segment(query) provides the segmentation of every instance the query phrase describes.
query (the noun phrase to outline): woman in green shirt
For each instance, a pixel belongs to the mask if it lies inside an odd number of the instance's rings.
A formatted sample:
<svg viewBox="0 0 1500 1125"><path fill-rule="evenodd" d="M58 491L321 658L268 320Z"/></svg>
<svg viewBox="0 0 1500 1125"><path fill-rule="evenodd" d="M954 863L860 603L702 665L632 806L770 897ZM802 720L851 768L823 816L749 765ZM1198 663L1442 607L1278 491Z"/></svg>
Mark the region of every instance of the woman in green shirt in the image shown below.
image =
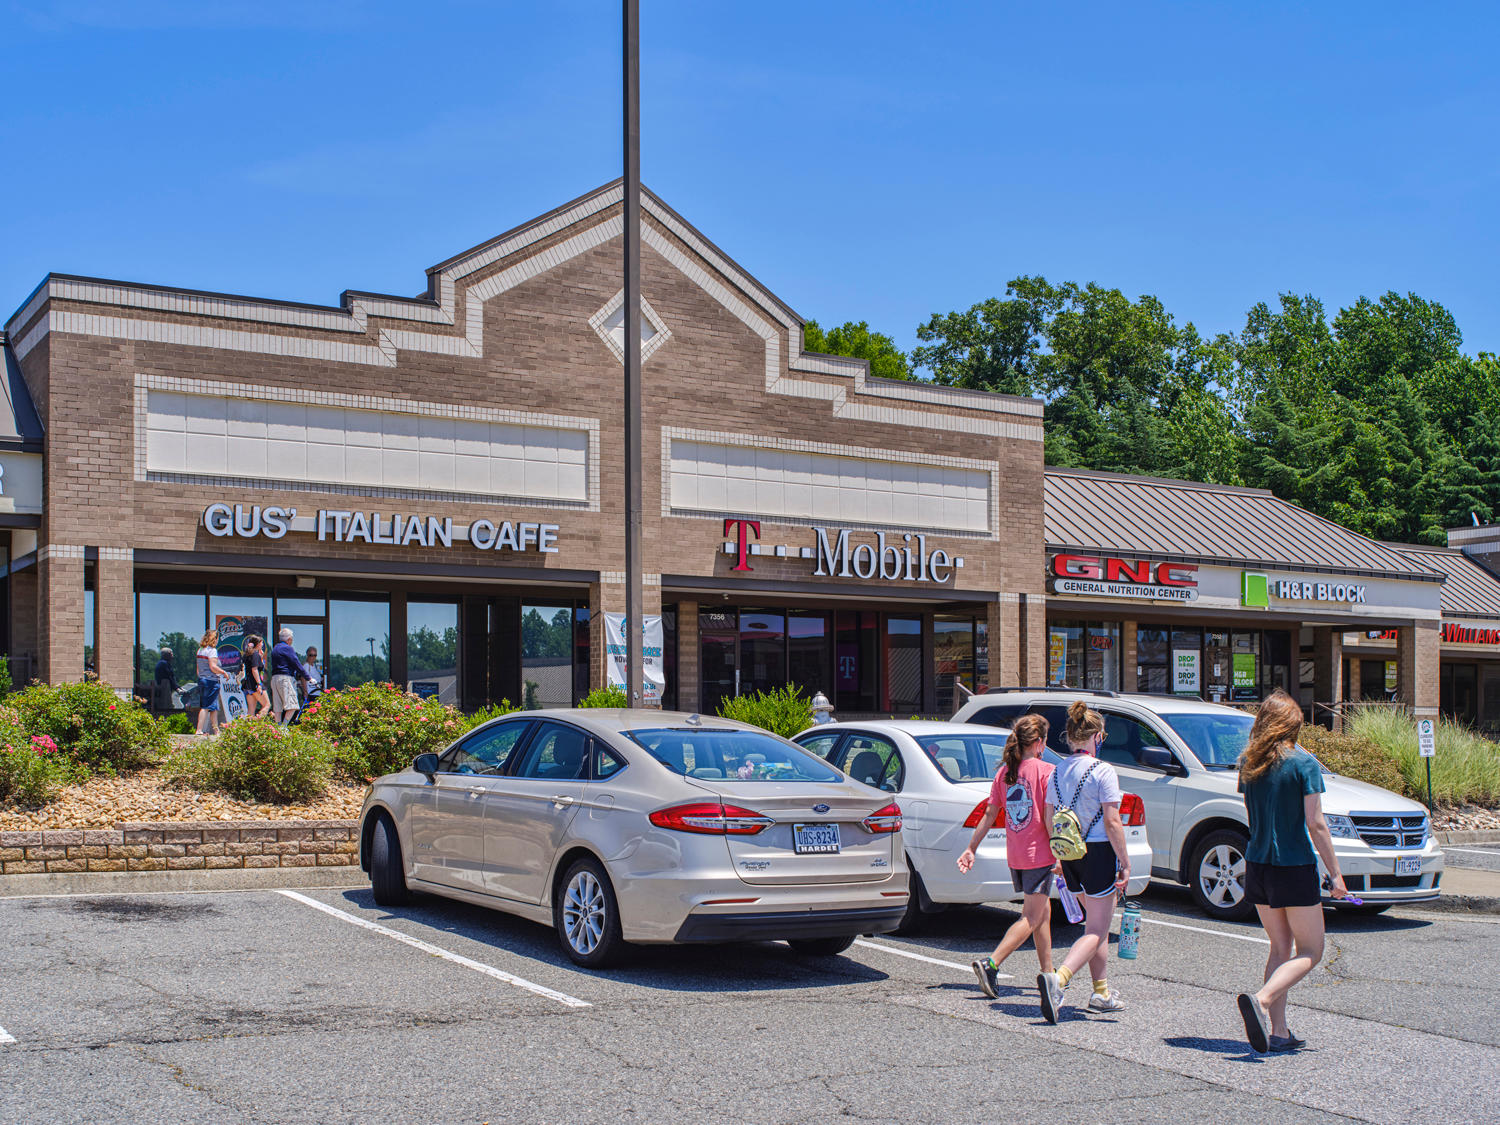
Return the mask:
<svg viewBox="0 0 1500 1125"><path fill-rule="evenodd" d="M1305 1045L1287 1026L1286 996L1321 960L1324 949L1324 923L1315 850L1324 862L1334 899L1348 895L1320 804L1324 787L1319 763L1296 743L1304 719L1300 706L1288 695L1278 689L1261 704L1239 763L1239 789L1244 795L1250 833L1245 865L1245 887L1272 944L1261 990L1237 996L1249 1041L1258 1052L1295 1050Z"/></svg>

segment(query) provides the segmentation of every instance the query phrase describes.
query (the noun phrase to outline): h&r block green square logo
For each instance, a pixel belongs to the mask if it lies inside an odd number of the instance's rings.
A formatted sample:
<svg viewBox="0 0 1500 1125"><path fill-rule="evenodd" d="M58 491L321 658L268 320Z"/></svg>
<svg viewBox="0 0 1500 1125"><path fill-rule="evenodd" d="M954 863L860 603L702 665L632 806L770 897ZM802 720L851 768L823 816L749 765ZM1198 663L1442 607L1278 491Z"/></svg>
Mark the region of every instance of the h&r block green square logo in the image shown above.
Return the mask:
<svg viewBox="0 0 1500 1125"><path fill-rule="evenodd" d="M1269 608L1269 584L1268 577L1265 573L1242 572L1242 604L1247 607L1260 608Z"/></svg>

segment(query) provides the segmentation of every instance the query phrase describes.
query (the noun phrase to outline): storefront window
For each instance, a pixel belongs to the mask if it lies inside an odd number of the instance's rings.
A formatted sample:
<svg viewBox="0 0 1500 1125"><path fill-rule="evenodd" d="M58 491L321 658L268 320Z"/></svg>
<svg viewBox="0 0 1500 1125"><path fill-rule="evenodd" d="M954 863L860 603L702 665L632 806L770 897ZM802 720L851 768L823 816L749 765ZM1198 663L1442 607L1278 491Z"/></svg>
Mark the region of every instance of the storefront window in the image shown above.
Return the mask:
<svg viewBox="0 0 1500 1125"><path fill-rule="evenodd" d="M325 659L325 667L330 686L337 688L353 687L363 683L388 681L390 674L389 655L390 607L388 599L372 600L330 598L328 605L328 652ZM300 633L296 639L300 651L304 651Z"/></svg>
<svg viewBox="0 0 1500 1125"><path fill-rule="evenodd" d="M590 692L590 638L589 633L590 611L587 605L574 609L574 631L573 650L574 680L574 702L583 698Z"/></svg>
<svg viewBox="0 0 1500 1125"><path fill-rule="evenodd" d="M152 684L156 690L155 671L162 647L170 647L173 677L180 688L196 684L196 652L207 621L207 596L202 591L195 593L140 593L138 597L136 659L136 678L138 682ZM151 702L158 711L180 710L186 702L180 692L175 694L164 684L156 692Z"/></svg>
<svg viewBox="0 0 1500 1125"><path fill-rule="evenodd" d="M744 694L782 687L787 682L785 643L786 617L783 613L757 610L741 612L739 625L740 653L740 675L739 693Z"/></svg>
<svg viewBox="0 0 1500 1125"><path fill-rule="evenodd" d="M1095 690L1119 690L1120 681L1121 625L1117 622L1054 622L1049 625L1048 680L1050 684Z"/></svg>
<svg viewBox="0 0 1500 1125"><path fill-rule="evenodd" d="M322 618L326 616L326 601L322 596L306 597L276 595L276 610L278 617L283 616Z"/></svg>
<svg viewBox="0 0 1500 1125"><path fill-rule="evenodd" d="M1216 702L1223 702L1230 697L1232 670L1232 654L1230 646L1230 635L1228 631L1210 630L1205 632L1202 676L1205 686L1205 697Z"/></svg>
<svg viewBox="0 0 1500 1125"><path fill-rule="evenodd" d="M677 605L663 605L662 613L663 660L662 664L665 683L660 704L664 710L677 710L679 702L678 683L678 657Z"/></svg>
<svg viewBox="0 0 1500 1125"><path fill-rule="evenodd" d="M939 713L953 713L961 706L964 697L956 685L960 682L971 691L976 690L975 637L975 618L966 616L935 615L934 620L934 639L936 706Z"/></svg>
<svg viewBox="0 0 1500 1125"><path fill-rule="evenodd" d="M1477 727L1479 723L1478 702L1478 666L1474 664L1456 664L1443 662L1440 669L1440 709L1446 717L1472 727Z"/></svg>
<svg viewBox="0 0 1500 1125"><path fill-rule="evenodd" d="M837 711L870 712L875 710L877 670L876 655L876 631L877 615L872 611L837 611L835 615L835 637L834 668L835 687L834 702Z"/></svg>
<svg viewBox="0 0 1500 1125"><path fill-rule="evenodd" d="M444 703L456 706L458 702L459 605L453 601L425 601L413 599L407 601L407 689L424 697L435 697Z"/></svg>
<svg viewBox="0 0 1500 1125"><path fill-rule="evenodd" d="M1201 696L1203 683L1202 668L1203 631L1195 628L1190 629L1176 628L1170 632L1170 690L1174 695Z"/></svg>
<svg viewBox="0 0 1500 1125"><path fill-rule="evenodd" d="M1137 631L1137 691L1165 695L1169 690L1170 635L1168 629L1142 626Z"/></svg>
<svg viewBox="0 0 1500 1125"><path fill-rule="evenodd" d="M701 706L705 713L716 714L721 700L736 696L739 680L736 658L738 634L738 614L734 610L700 611L699 623L700 639Z"/></svg>
<svg viewBox="0 0 1500 1125"><path fill-rule="evenodd" d="M1260 631L1236 632L1231 633L1231 700L1236 701L1257 701L1260 697Z"/></svg>
<svg viewBox="0 0 1500 1125"><path fill-rule="evenodd" d="M884 636L885 690L883 697L883 709L905 716L922 711L923 664L922 653L921 618L887 617Z"/></svg>
<svg viewBox="0 0 1500 1125"><path fill-rule="evenodd" d="M822 612L793 610L788 613L788 682L800 686L804 694L810 696L820 690L830 694L830 655L828 641L828 614Z"/></svg>
<svg viewBox="0 0 1500 1125"><path fill-rule="evenodd" d="M265 596L211 593L210 602L210 626L219 632L219 656L221 665L232 679L241 673L241 655L246 637L253 634L264 639L270 634L272 603L269 593ZM267 647L276 642L273 636Z"/></svg>
<svg viewBox="0 0 1500 1125"><path fill-rule="evenodd" d="M525 605L522 609L522 650L523 708L528 709L551 707L569 707L572 703L572 644L571 625L573 610L571 606L541 605Z"/></svg>
<svg viewBox="0 0 1500 1125"><path fill-rule="evenodd" d="M91 588L86 588L84 596L84 633L83 662L85 670L92 671L96 670L94 653L95 621L95 591Z"/></svg>

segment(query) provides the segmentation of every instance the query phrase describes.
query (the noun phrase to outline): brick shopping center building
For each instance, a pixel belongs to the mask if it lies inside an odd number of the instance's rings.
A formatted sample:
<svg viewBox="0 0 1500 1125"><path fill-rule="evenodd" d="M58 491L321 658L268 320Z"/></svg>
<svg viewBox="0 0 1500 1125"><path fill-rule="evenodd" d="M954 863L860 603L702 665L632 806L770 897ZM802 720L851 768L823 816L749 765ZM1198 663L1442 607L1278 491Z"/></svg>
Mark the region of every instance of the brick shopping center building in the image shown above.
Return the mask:
<svg viewBox="0 0 1500 1125"><path fill-rule="evenodd" d="M177 681L191 682L192 648L207 627L294 629L298 648L317 645L335 684L387 678L470 709L498 699L563 707L606 680L606 617L624 611L621 200L615 183L430 268L422 297L349 292L333 307L51 274L4 326L8 414L0 417L0 540L5 546L3 641L18 678L77 679L88 665L116 688L133 687L162 708L192 707L191 690L163 693L153 682L160 646L172 648ZM643 197L644 553L646 616L662 620L662 703L711 712L726 695L793 682L827 695L840 714L951 714L966 687L1057 682L1108 690L1176 691L1247 702L1278 686L1301 692L1310 711L1375 694L1500 724L1500 590L1487 567L1487 529L1457 534L1453 550L1374 543L1257 491L1044 468L1040 401L871 377L864 361L805 352L801 318L658 198Z"/></svg>

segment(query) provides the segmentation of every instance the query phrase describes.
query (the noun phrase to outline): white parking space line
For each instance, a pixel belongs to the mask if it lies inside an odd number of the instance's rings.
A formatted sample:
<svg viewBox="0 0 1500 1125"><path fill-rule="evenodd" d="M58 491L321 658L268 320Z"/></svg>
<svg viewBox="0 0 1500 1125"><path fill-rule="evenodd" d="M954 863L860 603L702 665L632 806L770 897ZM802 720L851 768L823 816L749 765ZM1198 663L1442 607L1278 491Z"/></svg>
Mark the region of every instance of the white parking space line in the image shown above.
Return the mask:
<svg viewBox="0 0 1500 1125"><path fill-rule="evenodd" d="M2 1027L0 1027L0 1045L8 1044L12 1044L16 1042L15 1038L11 1035Z"/></svg>
<svg viewBox="0 0 1500 1125"><path fill-rule="evenodd" d="M552 989L458 954L392 929L345 912L292 890L280 889L278 893L344 921L390 938L432 955L439 957L519 988L526 990L573 1008L584 1008L593 1006L588 1002Z"/></svg>
<svg viewBox="0 0 1500 1125"><path fill-rule="evenodd" d="M854 945L908 958L914 960L968 972L972 971L971 965L931 957L893 946L857 938ZM1014 979L1008 974L999 973L997 979Z"/></svg>
<svg viewBox="0 0 1500 1125"><path fill-rule="evenodd" d="M1142 915L1142 921L1150 924L1200 933L1226 937L1238 940L1266 945L1270 945L1269 939L1248 934L1217 930L1172 922Z"/></svg>
<svg viewBox="0 0 1500 1125"><path fill-rule="evenodd" d="M1494 856L1500 856L1500 849L1475 847L1461 847L1463 846L1449 847L1446 846L1441 849L1446 853L1451 852L1467 854L1476 854Z"/></svg>

